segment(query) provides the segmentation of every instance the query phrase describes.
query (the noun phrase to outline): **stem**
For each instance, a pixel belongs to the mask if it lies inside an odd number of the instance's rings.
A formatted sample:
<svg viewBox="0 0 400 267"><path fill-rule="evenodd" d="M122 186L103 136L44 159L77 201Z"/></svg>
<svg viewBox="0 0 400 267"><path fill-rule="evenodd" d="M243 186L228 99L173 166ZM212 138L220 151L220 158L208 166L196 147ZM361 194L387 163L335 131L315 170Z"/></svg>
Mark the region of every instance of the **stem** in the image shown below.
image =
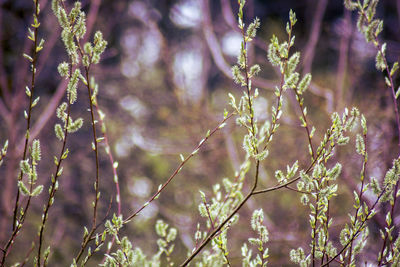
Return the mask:
<svg viewBox="0 0 400 267"><path fill-rule="evenodd" d="M312 264L313 267L315 266L315 258L316 240L316 232L318 220L319 206L318 202L319 200L319 193L317 192L316 204L314 218L315 225L312 228Z"/></svg>
<svg viewBox="0 0 400 267"><path fill-rule="evenodd" d="M93 107L92 94L90 84L89 75L89 71L90 65L89 67L85 67L86 76L88 93L89 97L90 111L92 124L93 140L95 149L94 149L96 164L96 172L95 189L95 193L96 193L93 210L93 214L92 227L94 228L96 227L97 215L97 211L99 196L99 166L97 137Z"/></svg>
<svg viewBox="0 0 400 267"><path fill-rule="evenodd" d="M361 186L359 196L360 205L357 207L354 219L354 222L352 222L354 228L356 226L357 216L358 218L358 213L360 210L362 201L362 197L364 192L364 181L366 174L367 154L366 150L364 156L364 157L361 174ZM352 261L351 259L352 257L352 253L353 241L352 239L350 246L349 252L348 265L350 265ZM367 146L367 138L366 134L363 135L365 146L366 148Z"/></svg>
<svg viewBox="0 0 400 267"><path fill-rule="evenodd" d="M188 265L196 256L212 239L224 226L242 207L253 194L256 188L258 182L259 168L260 161L256 161L256 172L254 181L252 189L231 213L216 229L210 233L207 237L193 253L181 264L182 267Z"/></svg>
<svg viewBox="0 0 400 267"><path fill-rule="evenodd" d="M102 131L104 139L105 147L106 154L108 155L111 165L113 172L113 179L115 184L116 192L116 196L115 196L117 204L117 216L121 216L121 196L120 191L119 180L118 176L117 169L114 164L114 160L109 143L108 136L106 129L106 125L104 121L103 116L104 116L101 111L98 104L97 99L94 101L94 105L98 114L98 117ZM111 241L111 245L109 245L106 254L109 254L115 241L115 237L113 237Z"/></svg>
<svg viewBox="0 0 400 267"><path fill-rule="evenodd" d="M305 123L305 125L303 126L306 130L309 144L311 149L311 158L314 159L315 153L312 142L312 138L310 134L310 131L308 125L307 118L304 112L303 106L303 102L300 95L297 90L294 90L294 91L296 95L297 102L298 102L302 117Z"/></svg>
<svg viewBox="0 0 400 267"><path fill-rule="evenodd" d="M43 237L45 225L47 221L48 217L48 212L54 201L54 199L57 189L56 185L58 180L59 174L59 170L60 170L63 159L63 155L65 151L68 132L69 121L70 117L71 105L68 100L68 102L67 115L65 125L64 134L64 138L62 148L59 155L55 173L51 180L52 180L52 183L50 187L49 197L45 208L42 217L42 222L40 227L39 236L39 244L37 256L37 263L39 267L41 266L41 261L40 263L41 255L41 251L43 244ZM72 73L72 71L69 72Z"/></svg>
<svg viewBox="0 0 400 267"><path fill-rule="evenodd" d="M35 90L36 74L36 69L38 54L37 48L38 44L37 40L38 38L38 27L34 27L33 34L34 32L34 40L32 60L31 88L30 89L29 104L27 120L27 124L25 138L24 148L22 160L26 160L28 148L29 140L29 134L31 125L32 111L33 98ZM18 216L20 193L19 187L17 187L16 197L14 207L13 213L12 232L11 236L6 244L2 250L3 256L1 262L1 266L4 266L6 258L8 254L12 244L17 236L25 220L30 204L31 196L29 196L23 212L19 218L17 218ZM35 6L34 16L37 20L39 16L39 0L34 0ZM23 175L22 170L21 169L17 180L21 182ZM31 183L30 191L32 191L32 185Z"/></svg>
<svg viewBox="0 0 400 267"><path fill-rule="evenodd" d="M99 190L99 164L98 147L97 134L95 124L93 99L92 98L92 90L90 84L89 75L90 65L87 67L85 67L85 73L87 84L88 93L91 118L92 130L93 136L94 148L96 167L95 188L95 198L93 208L92 228L89 233L86 237L76 258L76 262L78 262L83 253L97 228L96 224L97 222L97 214L99 195L100 197Z"/></svg>
<svg viewBox="0 0 400 267"><path fill-rule="evenodd" d="M350 239L350 241L333 257L326 263L321 266L322 267L327 266L333 261L346 250L350 243L354 241L355 237L356 238L363 228L366 222L368 221L371 214L375 207L378 203L381 198L385 192L386 190L386 186L382 191L377 198L375 202L370 209L364 219L365 220L362 220L360 225L354 233Z"/></svg>
<svg viewBox="0 0 400 267"><path fill-rule="evenodd" d="M212 231L196 250L183 262L181 266L185 266L189 264L194 258L213 238L224 226L240 209L256 191L255 192L258 182L259 176L259 172L260 160L256 160L256 172L253 186L251 190L246 196L231 213L214 231ZM249 129L251 134L255 138L256 133L255 129L254 110L252 106L252 101L250 81L248 73L247 48L246 36L244 31L244 27L240 27L243 38L243 45L245 53L244 58L244 67L246 83L246 87L251 128ZM277 106L275 116L279 112L281 105L281 98L283 89L284 81L284 73L281 73L280 94L277 100ZM269 143L272 139L273 134L277 128L277 121L280 119L276 118L273 122L272 130L271 131L266 139L266 143L263 149L263 151L266 149ZM253 148L257 155L258 153L258 149L257 145L253 143ZM287 57L284 61L284 70L287 63ZM289 32L289 42L290 44L291 35ZM290 47L287 49L290 50Z"/></svg>
<svg viewBox="0 0 400 267"><path fill-rule="evenodd" d="M399 151L398 155L400 155L400 119L394 84L393 78L390 71L389 65L386 58L383 53L381 43L379 42L378 35L374 32L373 34L375 47L378 49L378 53L381 53L385 65L385 69L387 73L388 76L387 76L390 82L390 87L392 98L395 114L395 118L397 127L398 139L398 143ZM394 200L392 205L391 206L391 219L393 223L394 216L393 214L397 198L397 190L399 185L399 181L398 181L395 186L395 191L393 192L394 196ZM382 262L384 248L386 247L387 237L388 239L388 233L386 232L382 247L380 254L381 258L378 264L381 264ZM363 9L360 10L360 14L368 23L369 21Z"/></svg>
<svg viewBox="0 0 400 267"><path fill-rule="evenodd" d="M381 266L383 258L383 254L385 249L387 240L389 236L387 229L385 232L385 235L382 246L379 256L379 259L378 266ZM395 190L393 191L394 197L393 203L391 206L391 221L393 222L393 216L396 201L397 197L397 194L399 182L397 182L395 186ZM389 224L387 228L390 229L390 225Z"/></svg>
<svg viewBox="0 0 400 267"><path fill-rule="evenodd" d="M160 188L143 206L138 209L133 213L126 218L123 222L125 224L129 222L131 220L136 216L146 207L153 201L157 198L158 198L161 193L166 187L174 178L181 170L183 167L197 152L206 142L212 135L220 129L222 128L221 125L222 125L235 114L231 113L227 116L222 121L214 130L199 143L194 150L189 156L184 159L167 180Z"/></svg>

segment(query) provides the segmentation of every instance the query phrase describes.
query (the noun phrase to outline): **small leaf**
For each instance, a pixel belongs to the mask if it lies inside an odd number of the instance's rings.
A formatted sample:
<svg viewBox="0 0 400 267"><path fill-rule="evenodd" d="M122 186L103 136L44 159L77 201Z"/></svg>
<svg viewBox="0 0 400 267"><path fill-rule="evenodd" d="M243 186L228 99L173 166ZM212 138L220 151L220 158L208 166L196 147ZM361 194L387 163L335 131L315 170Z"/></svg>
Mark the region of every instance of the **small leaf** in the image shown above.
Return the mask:
<svg viewBox="0 0 400 267"><path fill-rule="evenodd" d="M20 191L23 195L29 195L30 193L28 189L27 189L25 185L22 181L18 181L18 187Z"/></svg>
<svg viewBox="0 0 400 267"><path fill-rule="evenodd" d="M399 86L396 92L396 95L395 96L397 100L400 94L400 86Z"/></svg>
<svg viewBox="0 0 400 267"><path fill-rule="evenodd" d="M68 148L64 151L64 152L61 158L62 160L63 158L63 160L67 158L68 156L69 151Z"/></svg>
<svg viewBox="0 0 400 267"><path fill-rule="evenodd" d="M391 87L392 85L392 84L389 78L387 77L385 77L385 82L388 87Z"/></svg>
<svg viewBox="0 0 400 267"><path fill-rule="evenodd" d="M40 99L40 97L37 97L33 102L31 108L32 106L32 108L36 106Z"/></svg>
<svg viewBox="0 0 400 267"><path fill-rule="evenodd" d="M25 89L27 90L25 91L27 96L30 97L31 96L31 92L28 86L27 85Z"/></svg>
<svg viewBox="0 0 400 267"><path fill-rule="evenodd" d="M32 144L32 158L36 161L40 161L41 157L41 153L40 142L39 140L35 139Z"/></svg>
<svg viewBox="0 0 400 267"><path fill-rule="evenodd" d="M393 76L398 69L399 69L399 65L398 62L395 62L393 65L393 66L390 72L390 76Z"/></svg>
<svg viewBox="0 0 400 267"><path fill-rule="evenodd" d="M65 140L64 139L64 133L60 124L56 124L55 127L55 133L57 138L61 141Z"/></svg>
<svg viewBox="0 0 400 267"><path fill-rule="evenodd" d="M40 195L43 190L43 185L40 185L38 186L32 191L31 196L36 196Z"/></svg>
<svg viewBox="0 0 400 267"><path fill-rule="evenodd" d="M219 125L218 129L221 129L225 127L226 123L225 121L224 123L223 123L220 125Z"/></svg>
<svg viewBox="0 0 400 267"><path fill-rule="evenodd" d="M33 61L32 57L24 53L23 56L23 57L27 59L31 62L33 62Z"/></svg>
<svg viewBox="0 0 400 267"><path fill-rule="evenodd" d="M28 162L28 160L22 160L20 163L20 167L21 171L25 174L30 174L31 172L31 167Z"/></svg>
<svg viewBox="0 0 400 267"><path fill-rule="evenodd" d="M116 169L118 168L119 164L116 160L113 164L113 168Z"/></svg>

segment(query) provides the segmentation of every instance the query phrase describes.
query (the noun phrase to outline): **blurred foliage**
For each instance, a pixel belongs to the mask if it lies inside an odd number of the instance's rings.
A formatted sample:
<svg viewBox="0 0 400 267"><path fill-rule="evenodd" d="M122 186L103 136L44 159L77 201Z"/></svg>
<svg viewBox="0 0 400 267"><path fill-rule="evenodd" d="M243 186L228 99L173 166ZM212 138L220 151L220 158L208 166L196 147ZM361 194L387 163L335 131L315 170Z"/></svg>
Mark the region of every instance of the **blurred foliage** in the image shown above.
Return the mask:
<svg viewBox="0 0 400 267"><path fill-rule="evenodd" d="M99 86L99 104L106 115L105 120L114 156L119 163L118 171L120 179L122 210L125 215L140 207L169 176L180 162L179 154L188 155L208 130L214 128L222 118L224 108L228 108L228 91L237 97L242 91L224 71L224 67L234 65L240 46L240 38L236 26L237 1L204 1L189 0L173 1L165 0L121 1L105 0L100 4L94 28L101 30L108 44L100 65L93 73ZM304 61L300 72L309 65L312 71L314 84L304 98L312 124L324 129L328 127L330 111L342 112L345 106L357 106L368 119L370 133L368 147L370 156L368 170L370 176L383 177L396 153L396 135L393 108L381 74L375 71L374 51L357 31L353 15L344 10L342 1L328 1L321 14L320 28L315 29L317 8L325 1L271 1L253 0L245 8L245 24L255 17L260 18L261 28L254 46L250 47L250 61L261 65L263 83L259 85L260 95L254 106L260 116L269 116L274 85L279 77L266 58L267 43L273 33L279 37L285 36L284 25L290 8L296 12L299 21L294 31L296 38L295 50L301 51ZM200 217L197 210L200 200L199 189L211 195L212 186L226 177L232 178L244 156L241 142L244 132L231 120L225 129L217 134L182 171L157 200L150 205L122 231L134 244L149 252L156 252L154 225L160 218L179 229L174 256L174 262L181 262L194 245L193 236ZM51 257L52 266L66 266L81 241L82 226L90 222L94 163L89 140L91 135L89 113L74 107L73 116L82 116L85 122L82 130L69 140L70 156L64 166L64 172L47 228L47 237L55 249ZM273 192L250 200L240 214L239 224L229 233L238 242L230 242L232 264L237 267L240 260L240 246L248 237L248 222L253 210L263 207L266 216L264 220L269 232L269 261L277 265L286 264L290 248L307 245L309 236L307 210L299 203L297 194L290 192ZM21 53L29 48L25 43L27 26L30 22L32 7L30 1L16 0L2 0L0 4L0 36L3 74L9 89L2 88L0 97L11 112L10 121L0 116L0 140L10 139L15 145L23 136L24 129L23 112L27 100L8 101L5 91L15 97L30 77L26 75L27 64L21 61ZM282 121L268 158L261 167L261 187L274 186L274 172L298 159L301 166L307 162L309 156L298 153L307 150L307 139L297 119L299 112L294 96L287 94L284 99L284 110L288 115ZM32 121L38 121L62 80L57 76L57 65L64 59L64 48L58 37L60 31L47 1L41 1L42 12L40 36L46 39L44 55L40 57L37 89L42 99L37 107L42 111L34 113ZM337 224L347 221L348 205L358 181L352 178L358 176L361 163L347 148L340 148L335 157L345 165L340 180L343 184L331 212L338 215ZM382 1L378 8L378 16L384 18L385 26L382 36L388 44L388 61L399 60L399 3L395 1ZM38 136L42 143L43 158L39 167L39 181L48 186L53 152L59 147L52 129L56 119L52 115ZM105 216L110 204L112 214L116 208L115 200L110 201L115 194L112 169L103 150L100 159L101 216ZM30 248L29 237L35 236L44 195L34 202L29 216L31 227L26 227L14 246L10 259L20 259ZM13 151L0 170L0 187L14 192L16 186L7 184L7 177L16 177L12 162L18 159L18 151ZM10 229L6 221L10 219L9 206L14 200L2 198L0 241ZM371 236L379 236L375 230L381 217L370 222ZM90 15L92 1L82 0L83 9ZM85 106L86 88L79 88L81 106ZM320 140L325 132L316 132L316 140ZM210 34L216 37L216 44L209 40ZM368 244L368 249L373 251L376 244ZM317 34L315 44L311 42L313 34ZM102 255L97 255L96 261L101 261Z"/></svg>

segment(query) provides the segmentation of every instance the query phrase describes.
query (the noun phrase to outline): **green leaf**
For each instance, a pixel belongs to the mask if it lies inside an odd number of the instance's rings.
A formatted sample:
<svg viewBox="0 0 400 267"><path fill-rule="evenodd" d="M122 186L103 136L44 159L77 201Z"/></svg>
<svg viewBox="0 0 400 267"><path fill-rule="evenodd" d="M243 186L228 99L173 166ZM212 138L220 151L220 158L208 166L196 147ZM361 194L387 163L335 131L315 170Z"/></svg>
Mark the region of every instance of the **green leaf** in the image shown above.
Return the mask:
<svg viewBox="0 0 400 267"><path fill-rule="evenodd" d="M29 165L28 158L27 160L23 160L20 162L20 166L21 170L23 173L24 174L30 174L31 172L31 166Z"/></svg>
<svg viewBox="0 0 400 267"><path fill-rule="evenodd" d="M246 32L246 36L248 39L248 41L250 41L256 36L256 32L259 27L260 27L260 22L259 18L256 17L253 22L249 25Z"/></svg>
<svg viewBox="0 0 400 267"><path fill-rule="evenodd" d="M40 195L43 190L43 185L40 185L38 186L32 191L31 196L36 196Z"/></svg>
<svg viewBox="0 0 400 267"><path fill-rule="evenodd" d="M299 90L297 90L300 95L304 93L308 88L311 82L312 76L310 73L307 73L299 83L297 89Z"/></svg>
<svg viewBox="0 0 400 267"><path fill-rule="evenodd" d="M24 53L23 56L23 57L27 59L31 62L33 62L33 58L30 56Z"/></svg>
<svg viewBox="0 0 400 267"><path fill-rule="evenodd" d="M27 89L25 91L27 96L30 97L31 96L31 92L28 86L27 85L25 89Z"/></svg>
<svg viewBox="0 0 400 267"><path fill-rule="evenodd" d="M29 190L27 188L23 182L22 181L18 181L18 187L21 193L26 196L30 194Z"/></svg>
<svg viewBox="0 0 400 267"><path fill-rule="evenodd" d="M65 62L63 62L59 64L57 70L58 68L58 71L60 75L61 76L67 78L69 75L69 64Z"/></svg>
<svg viewBox="0 0 400 267"><path fill-rule="evenodd" d="M33 102L31 108L32 106L32 108L36 106L40 99L40 97L37 97Z"/></svg>
<svg viewBox="0 0 400 267"><path fill-rule="evenodd" d="M61 125L60 124L56 124L55 127L55 133L57 138L61 141L65 140L64 139L64 132Z"/></svg>
<svg viewBox="0 0 400 267"><path fill-rule="evenodd" d="M63 160L67 158L69 153L69 149L67 148L62 155L61 159Z"/></svg>
<svg viewBox="0 0 400 267"><path fill-rule="evenodd" d="M77 67L74 72L68 84L67 89L68 94L67 95L70 102L70 104L72 104L76 102L77 98L77 88L79 80L80 74L81 74L79 69Z"/></svg>
<svg viewBox="0 0 400 267"><path fill-rule="evenodd" d="M399 69L399 65L398 62L395 62L393 65L393 66L390 72L390 76L393 76L398 69Z"/></svg>
<svg viewBox="0 0 400 267"><path fill-rule="evenodd" d="M397 100L400 94L400 86L399 86L396 92L396 95L395 96Z"/></svg>
<svg viewBox="0 0 400 267"><path fill-rule="evenodd" d="M40 142L39 140L35 139L32 144L32 157L34 160L35 161L40 161L41 157L41 153Z"/></svg>

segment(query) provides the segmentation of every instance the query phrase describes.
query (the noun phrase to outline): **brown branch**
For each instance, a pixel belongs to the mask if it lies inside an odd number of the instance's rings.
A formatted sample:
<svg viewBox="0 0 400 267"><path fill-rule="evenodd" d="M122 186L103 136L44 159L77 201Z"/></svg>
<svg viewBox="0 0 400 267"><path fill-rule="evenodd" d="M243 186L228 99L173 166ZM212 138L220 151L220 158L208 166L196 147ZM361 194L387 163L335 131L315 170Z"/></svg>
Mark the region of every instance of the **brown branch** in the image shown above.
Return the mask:
<svg viewBox="0 0 400 267"><path fill-rule="evenodd" d="M231 219L243 206L254 194L258 184L259 176L260 164L260 160L256 160L256 167L254 181L253 185L250 191L246 196L220 225L212 231L181 265L182 266L187 266L200 252L221 230ZM249 77L247 53L248 49L244 27L240 27L241 29L241 33L243 38L242 45L244 55L244 68L246 84L247 99L248 103L247 104L249 112L250 120L250 126L247 127L248 133L255 137L256 135L254 115L254 110L252 106L251 86L251 82ZM281 101L280 101L282 94L284 83L284 74L282 71L281 76L281 80L279 89L280 93L279 97L277 99L277 104L276 113L280 110ZM272 139L272 136L275 132L277 123L279 119L278 117L275 121L271 131L266 139L265 146L263 147L263 151L266 149L269 143ZM208 0L202 2L202 7L203 11L209 11L209 4ZM256 154L258 154L258 147L255 145L252 146ZM287 62L287 57L285 60L283 69L285 69ZM290 32L288 38L290 44L291 37ZM289 55L290 46L288 48L288 53ZM291 23L291 30L293 25Z"/></svg>
<svg viewBox="0 0 400 267"><path fill-rule="evenodd" d="M220 0L221 4L222 14L225 21L231 28L237 30L237 23L236 19L233 14L232 8L229 0Z"/></svg>
<svg viewBox="0 0 400 267"><path fill-rule="evenodd" d="M146 207L154 200L159 197L160 194L181 170L183 167L197 152L206 142L212 135L220 129L221 129L221 125L224 125L227 120L231 118L234 114L232 113L222 120L222 121L214 130L210 132L208 136L207 136L199 143L191 154L183 160L180 164L167 180L158 190L145 204L130 215L125 219L123 223L125 224L127 223L136 216Z"/></svg>
<svg viewBox="0 0 400 267"><path fill-rule="evenodd" d="M7 124L9 123L10 118L10 114L5 104L1 98L0 99L0 115L3 117ZM2 75L1 72L0 75ZM0 61L1 63L1 58Z"/></svg>
<svg viewBox="0 0 400 267"><path fill-rule="evenodd" d="M327 262L320 267L328 266L331 262L336 260L336 258L344 252L350 244L358 235L362 230L365 224L369 219L369 218L373 211L375 207L379 202L379 201L385 192L386 190L386 188L385 187L377 198L375 202L370 209L365 217L365 218L357 229L352 236L349 241L338 253Z"/></svg>
<svg viewBox="0 0 400 267"><path fill-rule="evenodd" d="M33 31L33 36L34 40L27 38L28 42L33 41L33 53L30 61L32 67L31 72L31 83L28 96L29 98L29 105L28 110L26 114L26 121L27 121L22 161L27 159L30 135L29 134L31 125L32 113L36 81L37 76L36 72L36 68L38 56L38 51L37 49L39 45L38 38L38 29L39 25L33 25L34 30ZM32 196L33 195L29 194L29 196L26 204L23 209L23 213L18 218L20 191L18 186L16 189L17 190L16 195L13 214L12 227L12 232L11 236L8 241L4 247L3 252L3 256L1 261L1 265L3 266L12 244L17 236L25 220L30 204ZM33 16L35 19L35 21L39 19L39 0L35 0L34 3L34 12ZM18 177L18 181L21 181L23 177L23 172L21 168ZM20 96L22 96L25 94L25 90L20 90L19 97L18 95L16 102ZM34 182L30 181L30 193L33 191L33 183Z"/></svg>
<svg viewBox="0 0 400 267"><path fill-rule="evenodd" d="M58 86L56 92L51 99L44 110L41 114L41 115L33 126L30 133L31 139L34 139L46 125L48 121L53 115L61 100L64 95L65 92L68 84L68 80L64 79L63 79ZM19 155L23 153L24 139L22 139L18 144L16 150L16 154Z"/></svg>
<svg viewBox="0 0 400 267"><path fill-rule="evenodd" d="M364 182L366 174L367 162L368 159L367 154L366 147L367 149L367 138L366 134L363 134L363 136L365 147L365 151L364 151L362 167L361 174L361 186L360 190L358 194L358 198L360 202L360 203L356 210L354 218L354 222L350 222L353 224L353 228L355 226L360 208L362 209L363 198L364 188ZM352 253L353 241L351 241L349 252L348 263L349 267L352 263L351 259L352 257Z"/></svg>
<svg viewBox="0 0 400 267"><path fill-rule="evenodd" d="M56 92L52 97L38 120L33 126L30 135L32 140L33 139L38 136L41 131L47 123L51 117L58 106L65 92L67 86L67 82L68 81L64 80L59 83ZM43 49L43 53L37 69L38 76L43 69L44 65L51 53L58 39L59 33L59 28L53 30L50 37L46 40L45 49ZM93 0L90 7L87 18L87 31L85 39L89 37L93 29L94 23L96 19L98 12L100 3L99 0ZM18 144L16 153L18 155L22 154L23 150L23 144L24 140L22 139ZM44 7L43 2L42 4L42 10Z"/></svg>
<svg viewBox="0 0 400 267"><path fill-rule="evenodd" d="M92 94L92 89L90 83L90 79L89 74L90 66L85 68L85 72L87 83L88 94L91 120L92 128L93 139L95 159L95 163L96 173L94 186L95 188L95 198L93 208L92 229L86 237L76 258L77 263L78 262L89 242L95 232L97 228L96 223L97 221L98 203L100 195L99 190L99 164L98 145L94 114L94 108Z"/></svg>
<svg viewBox="0 0 400 267"><path fill-rule="evenodd" d="M60 34L60 30L57 26L57 28L55 28L51 31L51 35L46 38L46 40L44 48L42 51L42 53L39 62L38 61L37 74L39 75L45 66L50 56L52 51L56 44L59 39ZM55 21L52 23L56 23Z"/></svg>
<svg viewBox="0 0 400 267"><path fill-rule="evenodd" d="M350 38L352 31L351 13L344 8L344 18L342 27L342 31L340 32L341 36L339 50L339 59L337 68L336 89L337 94L336 99L336 109L342 110L344 101L344 85L347 72L348 64L348 58L349 54L348 53L350 41Z"/></svg>
<svg viewBox="0 0 400 267"><path fill-rule="evenodd" d="M230 65L226 62L223 56L222 50L214 31L212 24L209 7L208 1L201 1L201 7L203 16L202 25L203 34L205 38L211 54L214 61L218 68L223 72L226 77L233 78Z"/></svg>
<svg viewBox="0 0 400 267"><path fill-rule="evenodd" d="M219 44L215 36L210 18L206 18L206 16L210 17L209 10L202 10L204 15L203 28L206 26L210 29L208 33L211 40L209 41L205 35L206 40L213 57L214 62L227 77L232 78L232 75L230 71L230 67L225 60L220 60L223 59L221 49L217 50L212 49L215 47L210 44ZM333 94L328 88L324 88L320 86L313 82L311 82L309 89L310 92L325 99L327 103L327 110L330 114L334 109L333 98ZM222 12L225 22L234 30L240 32L236 27L236 20L233 14L232 9L230 5L229 0L221 0L221 4ZM275 85L274 81L267 80L260 77L254 77L252 81L253 85L260 88L271 90L273 89ZM264 41L259 40L257 37L254 40L255 45L265 51L267 51ZM229 68L229 72L225 71ZM228 66L224 66L225 63Z"/></svg>
<svg viewBox="0 0 400 267"><path fill-rule="evenodd" d="M69 131L68 132L70 117L71 105L69 101L68 102L67 115L65 123L64 136L62 147L57 161L56 169L54 174L51 178L52 183L50 187L49 196L44 211L42 215L42 220L39 232L39 240L37 258L37 265L40 267L41 265L41 251L44 241L44 230L48 217L49 210L52 205L54 201L54 198L58 188L57 186L58 178L61 174L59 173L61 166L63 160L64 160L63 156L66 148L66 143ZM70 71L70 75L73 73Z"/></svg>
<svg viewBox="0 0 400 267"><path fill-rule="evenodd" d="M87 16L86 25L87 32L83 40L84 43L88 41L87 40L91 34L93 29L94 24L97 18L98 12L100 5L100 0L91 0L90 3L90 8Z"/></svg>
<svg viewBox="0 0 400 267"><path fill-rule="evenodd" d="M245 197L231 213L216 229L210 233L207 237L200 245L181 265L182 266L187 266L197 255L213 238L225 225L242 207L248 200L253 194L256 188L258 180L258 175L259 165L260 161L257 161L256 166L256 171L254 183L252 188L248 194Z"/></svg>
<svg viewBox="0 0 400 267"><path fill-rule="evenodd" d="M203 18L202 24L203 34L213 59L216 65L222 72L225 76L231 79L233 78L230 65L226 61L223 55L222 49L216 36L214 31L213 26L211 19L209 6L207 1L201 3ZM274 82L258 77L254 77L252 80L252 84L260 88L273 90L274 86L275 86Z"/></svg>
<svg viewBox="0 0 400 267"><path fill-rule="evenodd" d="M321 31L321 25L324 14L327 6L328 0L319 0L317 5L312 22L311 27L311 29L307 44L305 46L304 56L303 63L303 74L311 72L312 64L314 57L316 49L316 47Z"/></svg>

